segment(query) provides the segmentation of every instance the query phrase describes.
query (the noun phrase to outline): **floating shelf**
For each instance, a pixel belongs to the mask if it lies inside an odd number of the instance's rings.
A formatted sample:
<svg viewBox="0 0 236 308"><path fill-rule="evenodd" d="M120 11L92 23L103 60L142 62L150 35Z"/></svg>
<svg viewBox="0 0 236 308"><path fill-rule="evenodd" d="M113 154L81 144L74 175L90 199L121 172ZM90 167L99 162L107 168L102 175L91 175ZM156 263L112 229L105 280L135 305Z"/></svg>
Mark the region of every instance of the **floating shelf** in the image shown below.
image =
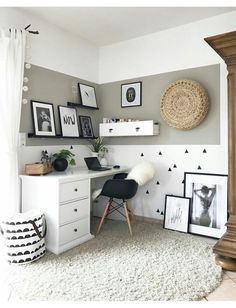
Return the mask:
<svg viewBox="0 0 236 308"><path fill-rule="evenodd" d="M60 139L82 139L86 140L91 139L95 139L98 138L94 136L94 137L87 138L83 137L71 137L63 136L60 134L55 135L57 136L40 136L36 135L33 133L28 133L28 138L50 138L54 139L52 138L57 139L55 138Z"/></svg>
<svg viewBox="0 0 236 308"><path fill-rule="evenodd" d="M77 103L67 102L67 106L80 107L78 108L88 109L99 110L99 108L97 107L85 106L81 104Z"/></svg>

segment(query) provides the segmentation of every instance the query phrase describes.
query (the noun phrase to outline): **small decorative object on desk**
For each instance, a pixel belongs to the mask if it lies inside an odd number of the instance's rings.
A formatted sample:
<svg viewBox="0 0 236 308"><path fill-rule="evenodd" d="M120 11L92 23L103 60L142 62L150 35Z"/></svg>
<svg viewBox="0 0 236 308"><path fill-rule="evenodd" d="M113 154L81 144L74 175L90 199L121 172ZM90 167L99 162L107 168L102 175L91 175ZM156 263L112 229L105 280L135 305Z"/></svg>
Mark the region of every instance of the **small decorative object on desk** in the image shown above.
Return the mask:
<svg viewBox="0 0 236 308"><path fill-rule="evenodd" d="M0 231L4 237L7 262L15 264L25 264L37 260L45 254L45 238L47 229L45 215L40 211L36 210L32 210L24 213L18 213L14 215L4 218L0 225Z"/></svg>
<svg viewBox="0 0 236 308"><path fill-rule="evenodd" d="M88 146L90 149L92 153L92 156L96 156L97 157L99 156L103 158L108 151L107 147L104 145L103 140L105 138L99 137L95 139L89 139L90 145Z"/></svg>
<svg viewBox="0 0 236 308"><path fill-rule="evenodd" d="M67 168L69 163L71 166L75 166L76 164L75 160L73 157L76 155L71 152L71 151L64 149L57 153L54 153L53 156L55 159L53 162L53 166L56 171L65 171Z"/></svg>

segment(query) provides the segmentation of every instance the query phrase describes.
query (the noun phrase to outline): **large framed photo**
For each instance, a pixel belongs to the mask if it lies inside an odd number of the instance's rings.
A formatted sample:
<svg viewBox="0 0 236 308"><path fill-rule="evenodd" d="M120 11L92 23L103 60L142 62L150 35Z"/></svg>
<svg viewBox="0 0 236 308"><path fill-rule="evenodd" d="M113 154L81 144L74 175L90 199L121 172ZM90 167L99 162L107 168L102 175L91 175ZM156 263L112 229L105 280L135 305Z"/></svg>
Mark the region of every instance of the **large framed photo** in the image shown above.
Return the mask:
<svg viewBox="0 0 236 308"><path fill-rule="evenodd" d="M93 138L94 136L92 124L91 119L89 116L79 116L80 125L81 129L82 136L85 138Z"/></svg>
<svg viewBox="0 0 236 308"><path fill-rule="evenodd" d="M121 107L130 107L141 106L142 104L142 82L137 82L133 83L123 84L121 86Z"/></svg>
<svg viewBox="0 0 236 308"><path fill-rule="evenodd" d="M34 133L37 136L56 136L55 122L53 104L49 103L32 100L31 101L32 115L33 119Z"/></svg>
<svg viewBox="0 0 236 308"><path fill-rule="evenodd" d="M190 217L189 232L192 233L206 236L215 238L219 238L225 233L226 229L225 224L227 221L227 175L219 174L195 173L185 172L184 177L184 196L192 198L190 209Z"/></svg>
<svg viewBox="0 0 236 308"><path fill-rule="evenodd" d="M187 233L188 232L189 222L189 216L190 204L191 198L184 197L171 195L166 195L165 199L164 224L163 227L171 230L183 232Z"/></svg>
<svg viewBox="0 0 236 308"><path fill-rule="evenodd" d="M63 137L79 137L79 130L78 126L76 109L72 107L58 106L59 116L62 134Z"/></svg>
<svg viewBox="0 0 236 308"><path fill-rule="evenodd" d="M97 108L97 103L95 91L95 88L91 86L80 83L78 84L80 99L82 106L84 106L92 108Z"/></svg>

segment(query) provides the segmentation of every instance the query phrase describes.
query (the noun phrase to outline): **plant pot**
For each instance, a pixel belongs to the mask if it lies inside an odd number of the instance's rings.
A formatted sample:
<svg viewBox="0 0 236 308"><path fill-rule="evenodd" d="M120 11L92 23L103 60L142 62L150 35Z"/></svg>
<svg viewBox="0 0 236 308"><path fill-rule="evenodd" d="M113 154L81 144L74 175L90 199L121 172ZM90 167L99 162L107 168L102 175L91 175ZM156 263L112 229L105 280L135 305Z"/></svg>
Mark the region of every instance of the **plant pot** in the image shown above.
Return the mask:
<svg viewBox="0 0 236 308"><path fill-rule="evenodd" d="M91 152L91 156L94 157L98 157L99 153L97 152Z"/></svg>
<svg viewBox="0 0 236 308"><path fill-rule="evenodd" d="M68 161L66 159L62 158L63 159L55 159L53 163L53 166L56 171L63 171L67 169L68 165Z"/></svg>

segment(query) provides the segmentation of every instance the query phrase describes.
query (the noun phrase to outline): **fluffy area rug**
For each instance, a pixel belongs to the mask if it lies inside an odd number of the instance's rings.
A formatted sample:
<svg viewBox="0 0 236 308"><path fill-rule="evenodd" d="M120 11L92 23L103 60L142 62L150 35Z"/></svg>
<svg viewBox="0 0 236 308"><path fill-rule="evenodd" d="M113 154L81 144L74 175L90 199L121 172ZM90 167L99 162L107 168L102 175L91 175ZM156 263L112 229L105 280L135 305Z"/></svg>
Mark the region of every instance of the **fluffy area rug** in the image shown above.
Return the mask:
<svg viewBox="0 0 236 308"><path fill-rule="evenodd" d="M221 268L215 265L212 249L212 245L195 236L162 229L161 225L137 222L133 226L133 238L129 235L126 223L108 220L97 237L58 256L48 252L39 260L26 265L9 265L8 281L18 298L24 300L46 300L111 301L138 300L136 301L199 300L214 290L221 283Z"/></svg>

